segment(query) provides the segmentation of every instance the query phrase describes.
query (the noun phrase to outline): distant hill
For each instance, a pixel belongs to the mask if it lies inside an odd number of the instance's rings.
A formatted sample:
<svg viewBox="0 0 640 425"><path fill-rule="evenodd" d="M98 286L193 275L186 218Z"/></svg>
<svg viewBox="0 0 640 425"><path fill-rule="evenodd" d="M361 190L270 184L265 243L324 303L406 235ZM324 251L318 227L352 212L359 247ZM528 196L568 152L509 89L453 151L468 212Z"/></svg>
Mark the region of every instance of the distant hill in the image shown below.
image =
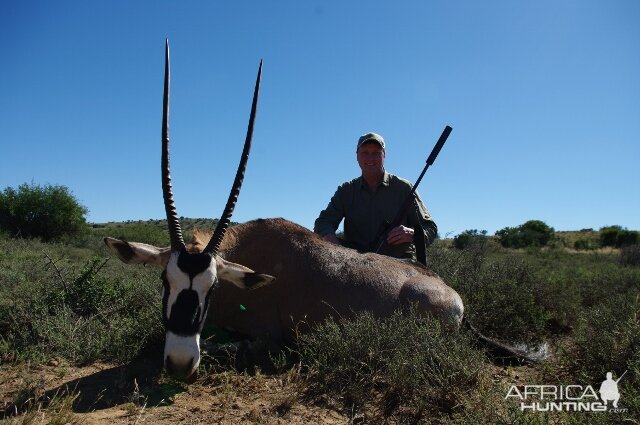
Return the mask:
<svg viewBox="0 0 640 425"><path fill-rule="evenodd" d="M166 231L167 227L167 219L151 219L149 220L129 220L122 222L92 223L91 227L95 229L99 229L120 228L129 226L144 225L148 225L155 226ZM218 219L198 218L190 218L180 217L180 223L182 231L191 231L195 228L205 229L209 229L213 230L219 221ZM231 222L231 225L236 225L236 222Z"/></svg>
<svg viewBox="0 0 640 425"><path fill-rule="evenodd" d="M580 249L594 249L600 246L600 231L592 229L583 229L578 231L556 231L555 236L558 242L560 242L562 246L569 248L583 247Z"/></svg>
<svg viewBox="0 0 640 425"><path fill-rule="evenodd" d="M91 224L92 234L99 236L109 236L126 240L143 242L158 245L165 245L169 243L167 228L167 223L165 219L153 219L149 220L133 220L121 222L95 223ZM595 249L601 247L601 231L592 229L583 229L572 231L556 231L554 239L550 244L567 248L584 250ZM180 222L185 240L190 240L193 229L197 228L207 230L214 230L219 219L197 218L187 218L181 217ZM230 224L237 225L237 221ZM494 235L488 238L495 239Z"/></svg>
<svg viewBox="0 0 640 425"><path fill-rule="evenodd" d="M134 220L122 222L94 223L91 224L91 231L92 235L102 237L108 236L119 239L130 241L142 242L158 246L165 246L169 245L169 239L167 223L166 219L153 219L149 220ZM193 230L197 228L205 230L214 230L219 220L217 219L195 218L180 218L181 229L186 242L191 240ZM236 222L231 222L231 225L236 225Z"/></svg>

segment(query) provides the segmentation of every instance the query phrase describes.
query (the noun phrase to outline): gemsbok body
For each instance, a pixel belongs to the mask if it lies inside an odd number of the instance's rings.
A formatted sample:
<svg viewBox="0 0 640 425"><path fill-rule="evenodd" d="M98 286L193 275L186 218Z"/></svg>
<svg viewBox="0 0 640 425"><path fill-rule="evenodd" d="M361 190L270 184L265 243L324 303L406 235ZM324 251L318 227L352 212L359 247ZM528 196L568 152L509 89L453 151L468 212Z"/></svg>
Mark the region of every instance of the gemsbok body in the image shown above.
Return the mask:
<svg viewBox="0 0 640 425"><path fill-rule="evenodd" d="M260 219L227 228L241 187L250 149L258 98L262 66L261 62L256 81L247 135L240 163L228 201L217 227L208 242L196 238L192 244L185 244L174 204L170 178L168 118L169 112L169 47L167 42L166 48L162 138L162 182L171 246L164 248L105 237L105 243L123 262L130 264L153 264L162 268L163 298L162 316L166 332L164 355L164 365L170 374L185 377L193 376L200 362L200 335L205 323L234 330L250 337L280 343L291 342L297 333L330 317L350 317L359 312L368 311L379 317L390 316L396 309L412 304L423 314L431 314L457 327L463 319L464 308L460 296L429 269L417 263L404 261L372 253L364 254L326 242L309 230L284 219ZM517 356L526 357L526 353L498 345Z"/></svg>

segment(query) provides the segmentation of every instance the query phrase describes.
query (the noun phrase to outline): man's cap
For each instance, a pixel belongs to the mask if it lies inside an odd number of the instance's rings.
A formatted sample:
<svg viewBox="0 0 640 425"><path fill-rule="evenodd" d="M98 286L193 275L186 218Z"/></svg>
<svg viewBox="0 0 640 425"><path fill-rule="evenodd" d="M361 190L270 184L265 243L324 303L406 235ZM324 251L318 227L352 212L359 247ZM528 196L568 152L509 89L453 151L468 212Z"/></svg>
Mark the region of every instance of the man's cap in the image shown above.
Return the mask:
<svg viewBox="0 0 640 425"><path fill-rule="evenodd" d="M385 143L383 137L376 133L370 132L361 136L358 140L357 147L357 151L363 143L373 142L379 144L384 151L385 149Z"/></svg>

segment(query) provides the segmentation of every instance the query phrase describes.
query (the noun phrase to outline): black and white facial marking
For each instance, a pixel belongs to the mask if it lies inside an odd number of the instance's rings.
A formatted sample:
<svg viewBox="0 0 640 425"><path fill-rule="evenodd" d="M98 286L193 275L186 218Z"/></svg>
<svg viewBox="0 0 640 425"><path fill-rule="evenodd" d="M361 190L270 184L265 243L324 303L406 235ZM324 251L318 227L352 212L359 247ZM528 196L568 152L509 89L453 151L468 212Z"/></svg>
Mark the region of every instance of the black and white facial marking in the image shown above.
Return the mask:
<svg viewBox="0 0 640 425"><path fill-rule="evenodd" d="M166 331L166 336L164 358L165 366L170 374L189 376L197 369L200 359L199 338L206 318L211 292L217 284L217 275L216 262L212 255L205 253L189 253L185 250L172 252L166 267L162 274L163 286L163 320Z"/></svg>

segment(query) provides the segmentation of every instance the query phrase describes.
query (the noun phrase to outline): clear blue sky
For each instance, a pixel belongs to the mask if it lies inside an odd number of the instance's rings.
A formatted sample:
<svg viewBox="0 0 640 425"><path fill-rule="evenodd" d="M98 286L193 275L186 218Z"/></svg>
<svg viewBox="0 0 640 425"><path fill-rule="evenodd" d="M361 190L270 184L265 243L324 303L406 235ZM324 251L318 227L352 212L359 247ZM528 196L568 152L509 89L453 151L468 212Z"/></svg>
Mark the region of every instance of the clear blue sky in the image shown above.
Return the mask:
<svg viewBox="0 0 640 425"><path fill-rule="evenodd" d="M469 229L494 231L537 218L562 231L616 224L640 230L640 2L636 0L436 1L166 1L162 0L58 1L0 0L0 9L0 189L26 182L67 185L88 210L91 223L164 217L159 172L164 40L170 38L172 61L171 139L174 192L180 216L219 217L227 198L246 131L254 80L260 58L265 58L263 82L251 160L234 219L240 222L259 217L284 217L310 228L340 182L359 176L355 155L356 137L374 130L387 139L387 171L415 181L444 125L452 125L453 133L419 188L444 237Z"/></svg>

